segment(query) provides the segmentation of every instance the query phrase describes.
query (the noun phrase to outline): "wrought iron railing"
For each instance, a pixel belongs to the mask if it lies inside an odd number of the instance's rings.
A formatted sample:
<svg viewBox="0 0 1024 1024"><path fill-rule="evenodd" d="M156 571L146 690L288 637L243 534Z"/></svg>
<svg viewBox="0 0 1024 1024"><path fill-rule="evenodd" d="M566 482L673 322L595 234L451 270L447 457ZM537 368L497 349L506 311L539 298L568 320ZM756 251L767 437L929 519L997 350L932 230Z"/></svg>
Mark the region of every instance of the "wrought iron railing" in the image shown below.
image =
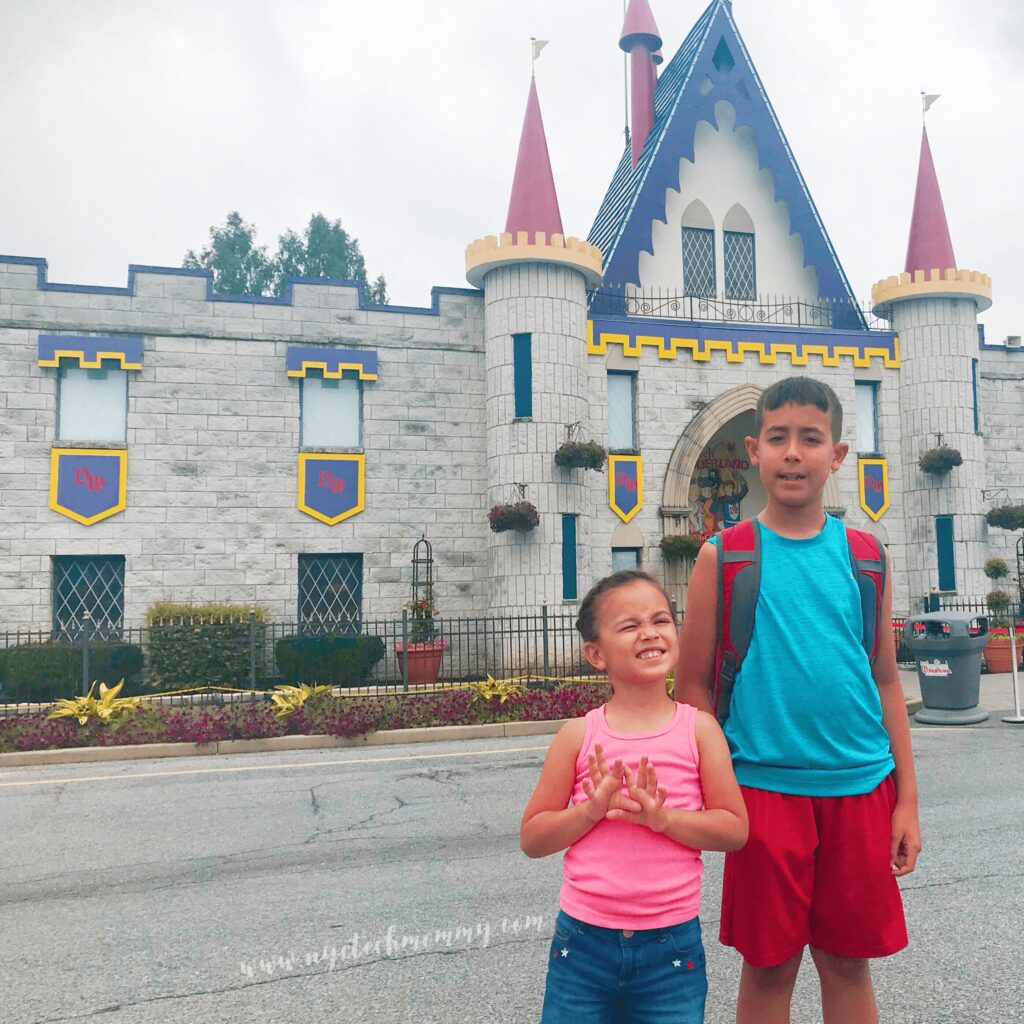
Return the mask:
<svg viewBox="0 0 1024 1024"><path fill-rule="evenodd" d="M822 299L814 301L798 298L759 296L755 299L745 299L688 295L660 288L610 287L597 290L590 295L590 315L619 315L715 322L725 322L756 326L767 325L854 329L891 330L888 322L874 315L869 305L855 304L843 299Z"/></svg>

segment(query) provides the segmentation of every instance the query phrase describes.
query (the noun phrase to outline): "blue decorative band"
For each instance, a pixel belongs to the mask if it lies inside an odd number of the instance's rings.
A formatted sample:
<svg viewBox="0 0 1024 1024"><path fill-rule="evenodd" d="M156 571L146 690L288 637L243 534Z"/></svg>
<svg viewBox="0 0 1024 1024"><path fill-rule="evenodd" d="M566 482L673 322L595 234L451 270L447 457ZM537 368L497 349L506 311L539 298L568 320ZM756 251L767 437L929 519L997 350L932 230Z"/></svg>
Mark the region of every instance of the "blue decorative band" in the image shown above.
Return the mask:
<svg viewBox="0 0 1024 1024"><path fill-rule="evenodd" d="M596 318L588 321L587 352L593 355L606 355L609 344L620 345L624 356L640 358L645 348L653 349L661 360L675 360L681 352L697 362L709 362L715 352L724 354L726 362L742 363L749 357L761 364L775 364L779 355L788 356L793 366L806 366L810 356L820 357L823 366L838 366L841 358L851 358L855 366L868 367L874 359L880 359L886 368L900 367L899 339L894 331L849 331L817 328L743 327L730 324L714 324L646 319Z"/></svg>
<svg viewBox="0 0 1024 1024"><path fill-rule="evenodd" d="M338 349L310 346L289 346L287 353L287 372L289 377L306 377L308 370L320 370L325 378L340 378L345 370L356 371L360 380L376 381L378 368L376 351Z"/></svg>
<svg viewBox="0 0 1024 1024"><path fill-rule="evenodd" d="M46 367L59 367L61 359L74 360L82 368L99 369L105 361L116 362L122 370L141 370L143 365L143 345L141 336L118 335L105 337L39 334L37 364Z"/></svg>

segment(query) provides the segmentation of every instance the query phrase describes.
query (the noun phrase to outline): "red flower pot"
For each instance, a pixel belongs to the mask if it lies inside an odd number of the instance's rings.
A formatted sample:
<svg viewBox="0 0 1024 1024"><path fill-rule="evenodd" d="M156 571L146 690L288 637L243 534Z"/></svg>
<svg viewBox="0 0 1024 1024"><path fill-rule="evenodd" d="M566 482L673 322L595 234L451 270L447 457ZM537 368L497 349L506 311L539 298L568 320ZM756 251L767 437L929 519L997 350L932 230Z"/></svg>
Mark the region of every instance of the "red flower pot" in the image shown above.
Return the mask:
<svg viewBox="0 0 1024 1024"><path fill-rule="evenodd" d="M1012 671L1012 656L1009 636L995 636L990 638L984 649L984 659L989 673L1008 673ZM1018 656L1020 653L1020 637L1018 637Z"/></svg>
<svg viewBox="0 0 1024 1024"><path fill-rule="evenodd" d="M408 644L407 650L408 664L408 681L410 685L436 682L439 673L444 650L448 647L448 641L443 639ZM401 642L394 645L399 674L401 675L407 649Z"/></svg>

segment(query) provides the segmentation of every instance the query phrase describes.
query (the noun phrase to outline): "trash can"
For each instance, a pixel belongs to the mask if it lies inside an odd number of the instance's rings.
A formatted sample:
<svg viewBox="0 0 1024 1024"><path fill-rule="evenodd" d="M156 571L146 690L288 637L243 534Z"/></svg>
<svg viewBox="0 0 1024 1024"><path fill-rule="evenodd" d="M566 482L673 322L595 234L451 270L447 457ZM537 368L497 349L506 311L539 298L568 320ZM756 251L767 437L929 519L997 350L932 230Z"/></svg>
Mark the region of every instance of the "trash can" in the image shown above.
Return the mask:
<svg viewBox="0 0 1024 1024"><path fill-rule="evenodd" d="M986 721L990 714L979 705L981 660L982 650L988 640L988 622L986 617L969 613L946 610L906 618L904 630L904 644L915 657L923 706L914 719L922 724L965 725Z"/></svg>

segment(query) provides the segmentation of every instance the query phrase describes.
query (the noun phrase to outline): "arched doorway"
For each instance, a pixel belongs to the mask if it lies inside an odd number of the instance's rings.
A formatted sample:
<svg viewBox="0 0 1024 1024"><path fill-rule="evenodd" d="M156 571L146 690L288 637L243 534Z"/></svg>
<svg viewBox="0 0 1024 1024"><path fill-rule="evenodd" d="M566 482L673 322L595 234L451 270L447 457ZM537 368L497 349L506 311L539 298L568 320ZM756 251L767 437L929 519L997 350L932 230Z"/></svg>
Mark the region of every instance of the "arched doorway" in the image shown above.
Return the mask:
<svg viewBox="0 0 1024 1024"><path fill-rule="evenodd" d="M672 453L666 473L662 501L663 535L693 534L708 536L733 523L756 516L765 506L766 497L756 469L750 466L743 439L754 430L754 414L762 389L752 384L744 384L724 393L700 412L682 432ZM685 592L691 566L684 563L667 568L666 582L670 595L680 607L685 607ZM837 509L840 503L837 482L833 474L826 485L823 502L827 508Z"/></svg>

